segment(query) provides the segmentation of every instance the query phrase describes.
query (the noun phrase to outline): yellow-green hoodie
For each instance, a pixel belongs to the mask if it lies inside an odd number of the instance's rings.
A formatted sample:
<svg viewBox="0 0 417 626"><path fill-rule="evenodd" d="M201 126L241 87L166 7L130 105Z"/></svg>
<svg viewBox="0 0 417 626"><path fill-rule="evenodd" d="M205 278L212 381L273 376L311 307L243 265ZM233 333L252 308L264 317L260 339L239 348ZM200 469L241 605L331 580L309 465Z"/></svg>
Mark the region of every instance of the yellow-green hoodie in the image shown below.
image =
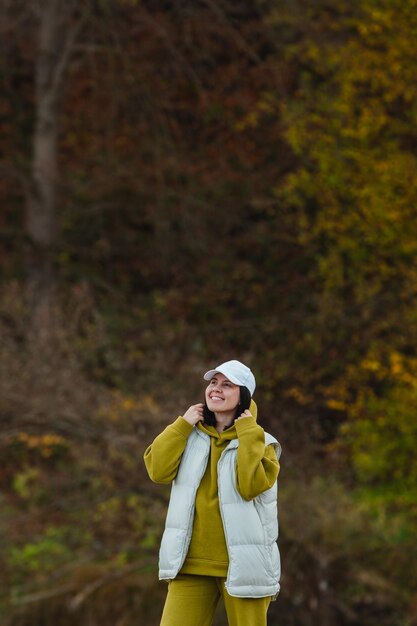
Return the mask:
<svg viewBox="0 0 417 626"><path fill-rule="evenodd" d="M181 573L208 575L223 577L227 576L228 562L228 555L219 505L217 478L217 464L223 451L231 440L238 437L239 441L237 456L237 490L244 499L251 500L274 484L279 472L279 464L272 445L265 447L264 430L256 421L257 408L253 399L250 408L252 416L239 419L230 427L219 434L214 427L199 423L196 427L210 436L210 453L206 470L197 491L195 513L191 542ZM150 478L155 482L164 484L172 482L176 476L187 441L194 427L181 417L178 418L164 430L145 451L144 459Z"/></svg>

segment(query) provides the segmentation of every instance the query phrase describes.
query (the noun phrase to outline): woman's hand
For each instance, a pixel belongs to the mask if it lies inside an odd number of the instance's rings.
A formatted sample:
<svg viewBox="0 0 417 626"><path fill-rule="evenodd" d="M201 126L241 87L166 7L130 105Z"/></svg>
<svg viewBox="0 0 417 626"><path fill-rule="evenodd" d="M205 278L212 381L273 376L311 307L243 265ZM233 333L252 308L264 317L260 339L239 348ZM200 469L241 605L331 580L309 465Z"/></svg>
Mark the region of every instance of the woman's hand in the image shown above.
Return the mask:
<svg viewBox="0 0 417 626"><path fill-rule="evenodd" d="M195 426L198 422L203 421L203 406L204 408L203 402L195 405L190 406L183 416L183 419L187 421L190 425Z"/></svg>
<svg viewBox="0 0 417 626"><path fill-rule="evenodd" d="M247 409L234 421L236 421L243 418L248 417L252 417L252 414L249 409Z"/></svg>

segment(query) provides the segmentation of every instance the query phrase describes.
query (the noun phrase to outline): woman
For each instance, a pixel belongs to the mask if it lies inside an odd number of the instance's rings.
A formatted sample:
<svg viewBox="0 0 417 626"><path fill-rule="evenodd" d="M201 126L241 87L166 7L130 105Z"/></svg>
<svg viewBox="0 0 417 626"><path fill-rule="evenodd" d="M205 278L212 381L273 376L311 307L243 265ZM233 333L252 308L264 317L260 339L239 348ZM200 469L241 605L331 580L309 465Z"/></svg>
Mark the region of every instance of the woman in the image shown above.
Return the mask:
<svg viewBox="0 0 417 626"><path fill-rule="evenodd" d="M193 405L162 432L145 452L144 459L150 478L157 483L173 483L159 559L159 579L169 581L168 593L160 626L211 626L218 600L222 597L230 626L265 626L268 604L279 592L280 562L276 541L278 533L277 508L277 480L281 447L277 441L256 423L257 408L252 396L256 386L255 377L249 368L237 360L232 359L205 373L204 379L209 382L205 392L205 402Z"/></svg>

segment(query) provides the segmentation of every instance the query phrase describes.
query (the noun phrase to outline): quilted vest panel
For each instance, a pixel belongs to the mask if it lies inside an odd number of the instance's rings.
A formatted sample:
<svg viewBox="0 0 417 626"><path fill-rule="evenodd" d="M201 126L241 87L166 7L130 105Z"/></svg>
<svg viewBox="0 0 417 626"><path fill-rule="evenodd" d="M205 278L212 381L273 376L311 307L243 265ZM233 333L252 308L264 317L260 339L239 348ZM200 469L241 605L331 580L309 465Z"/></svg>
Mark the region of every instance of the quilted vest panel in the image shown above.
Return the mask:
<svg viewBox="0 0 417 626"><path fill-rule="evenodd" d="M236 489L236 468L238 439L234 439L228 445L221 455L218 466L219 501L229 556L229 564L226 587L230 595L240 597L257 597L276 596L279 591L280 559L277 543L278 531L277 502L277 483L254 499L247 501L242 498ZM161 543L159 563L159 579L164 580L171 580L178 574L185 560L191 538L195 508L196 493L207 466L210 449L210 436L194 428L188 439L176 479L173 481L165 528ZM281 452L280 444L269 434L265 432L265 445L273 444L278 458Z"/></svg>

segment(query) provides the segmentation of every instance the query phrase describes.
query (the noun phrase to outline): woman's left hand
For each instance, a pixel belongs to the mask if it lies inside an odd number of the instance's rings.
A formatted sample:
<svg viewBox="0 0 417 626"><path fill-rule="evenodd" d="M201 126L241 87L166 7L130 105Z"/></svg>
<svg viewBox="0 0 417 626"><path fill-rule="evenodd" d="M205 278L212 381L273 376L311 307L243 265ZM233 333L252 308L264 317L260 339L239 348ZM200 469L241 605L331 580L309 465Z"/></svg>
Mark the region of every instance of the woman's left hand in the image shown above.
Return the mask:
<svg viewBox="0 0 417 626"><path fill-rule="evenodd" d="M252 417L252 414L249 409L247 409L234 421L236 421L243 418L248 417Z"/></svg>

